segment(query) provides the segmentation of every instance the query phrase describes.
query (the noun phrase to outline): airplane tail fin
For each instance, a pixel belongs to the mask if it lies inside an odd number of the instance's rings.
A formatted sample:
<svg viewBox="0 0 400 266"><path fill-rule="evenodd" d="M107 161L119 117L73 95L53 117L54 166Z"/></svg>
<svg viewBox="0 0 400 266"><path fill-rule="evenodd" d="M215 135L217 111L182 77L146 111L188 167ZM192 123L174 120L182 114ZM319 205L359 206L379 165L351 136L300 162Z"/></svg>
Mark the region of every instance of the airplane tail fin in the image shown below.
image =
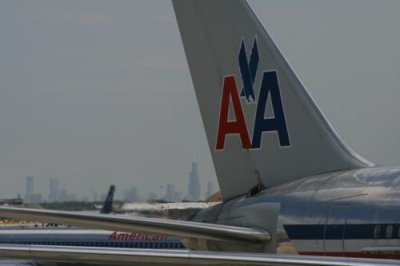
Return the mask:
<svg viewBox="0 0 400 266"><path fill-rule="evenodd" d="M113 210L113 201L114 197L115 187L114 185L111 185L109 189L109 191L105 200L102 208L100 212L100 213L104 214L108 214L112 212Z"/></svg>
<svg viewBox="0 0 400 266"><path fill-rule="evenodd" d="M270 187L303 177L331 171L345 170L373 166L373 164L362 158L347 147L333 130L287 62L280 51L249 6L246 1L218 0L173 0L176 16L202 117L222 194L225 199L248 193L255 187Z"/></svg>

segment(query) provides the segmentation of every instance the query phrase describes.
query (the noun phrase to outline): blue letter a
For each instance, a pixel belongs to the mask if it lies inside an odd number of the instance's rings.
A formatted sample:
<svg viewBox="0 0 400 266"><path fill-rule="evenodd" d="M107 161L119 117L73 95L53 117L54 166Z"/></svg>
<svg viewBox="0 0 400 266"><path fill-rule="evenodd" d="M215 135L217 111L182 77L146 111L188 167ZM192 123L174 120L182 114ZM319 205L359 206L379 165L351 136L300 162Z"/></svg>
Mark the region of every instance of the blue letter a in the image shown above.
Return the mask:
<svg viewBox="0 0 400 266"><path fill-rule="evenodd" d="M278 82L276 70L270 72L264 72L261 85L257 109L252 143L252 148L260 148L262 135L265 132L277 132L279 139L280 146L290 146L290 142L287 129L282 103ZM274 118L265 118L265 113L267 105L268 95L271 95L271 100L274 116Z"/></svg>

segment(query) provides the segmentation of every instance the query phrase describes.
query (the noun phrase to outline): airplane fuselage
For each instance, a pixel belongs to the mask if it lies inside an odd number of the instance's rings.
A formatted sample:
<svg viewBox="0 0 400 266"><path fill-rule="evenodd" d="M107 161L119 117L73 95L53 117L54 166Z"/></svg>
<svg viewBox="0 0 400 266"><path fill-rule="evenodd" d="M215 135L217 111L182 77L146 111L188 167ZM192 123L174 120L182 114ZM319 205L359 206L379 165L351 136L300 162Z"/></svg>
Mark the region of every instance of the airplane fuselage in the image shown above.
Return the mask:
<svg viewBox="0 0 400 266"><path fill-rule="evenodd" d="M49 228L45 227L41 228L31 227L6 227L0 229L0 245L36 245L59 246L99 247L126 248L161 249L182 249L183 247L178 237L159 235L153 235L142 233L130 233L113 231L87 229L83 228L69 227L64 228L62 227Z"/></svg>
<svg viewBox="0 0 400 266"><path fill-rule="evenodd" d="M243 216L250 215L252 207L278 203L279 209L276 237L276 247L278 253L291 253L295 252L306 255L321 255L400 259L400 168L366 168L357 170L334 172L301 179L292 182L267 189L253 196L248 197L244 196L227 202L207 211L200 212L193 220L209 222L213 219L216 223L227 223L235 225L266 228L259 223L252 225L251 220L233 213L244 207L250 211ZM260 215L260 207L256 210Z"/></svg>

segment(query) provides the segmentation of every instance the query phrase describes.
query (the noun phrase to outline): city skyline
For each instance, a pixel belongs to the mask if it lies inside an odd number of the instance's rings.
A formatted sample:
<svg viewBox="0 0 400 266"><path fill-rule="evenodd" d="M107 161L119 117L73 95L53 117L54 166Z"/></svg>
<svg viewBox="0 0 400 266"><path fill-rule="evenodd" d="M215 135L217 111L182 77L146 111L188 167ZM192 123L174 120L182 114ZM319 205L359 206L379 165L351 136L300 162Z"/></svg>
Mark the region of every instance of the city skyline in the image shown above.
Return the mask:
<svg viewBox="0 0 400 266"><path fill-rule="evenodd" d="M132 186L128 188L121 187L116 189L115 199L130 202L141 202L154 199L161 200L165 200L171 202L175 202L185 200L197 201L198 200L205 200L215 192L214 183L209 180L203 180L198 171L198 165L196 161L193 161L187 175L188 175L188 187L186 191L182 191L176 190L174 184L159 185L158 190L145 194L141 188L136 186ZM47 178L47 191L45 186L38 186L38 179L43 181L44 178L29 176L25 178L25 183L24 194L22 190L16 194L18 195L22 195L26 203L53 202L78 201L103 201L106 196L107 190L101 191L97 191L92 188L91 191L92 195L78 195L65 188L64 184L57 178ZM205 191L204 195L201 194L201 191Z"/></svg>

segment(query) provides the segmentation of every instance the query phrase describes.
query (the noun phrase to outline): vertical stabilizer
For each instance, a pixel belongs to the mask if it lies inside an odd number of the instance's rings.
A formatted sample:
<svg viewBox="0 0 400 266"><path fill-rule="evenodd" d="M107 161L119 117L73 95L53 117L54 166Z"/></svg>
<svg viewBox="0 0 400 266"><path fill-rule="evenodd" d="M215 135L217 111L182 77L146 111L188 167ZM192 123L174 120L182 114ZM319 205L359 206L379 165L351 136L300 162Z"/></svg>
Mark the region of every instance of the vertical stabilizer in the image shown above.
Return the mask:
<svg viewBox="0 0 400 266"><path fill-rule="evenodd" d="M102 208L100 212L100 213L104 214L108 214L112 212L113 212L113 201L114 197L115 187L114 185L111 185L109 189L109 191L107 195Z"/></svg>
<svg viewBox="0 0 400 266"><path fill-rule="evenodd" d="M332 171L360 168L374 165L349 149L334 132L281 53L246 2L238 0L173 0L174 7L184 47L215 167L224 200L246 193L257 184L269 187L310 175Z"/></svg>

